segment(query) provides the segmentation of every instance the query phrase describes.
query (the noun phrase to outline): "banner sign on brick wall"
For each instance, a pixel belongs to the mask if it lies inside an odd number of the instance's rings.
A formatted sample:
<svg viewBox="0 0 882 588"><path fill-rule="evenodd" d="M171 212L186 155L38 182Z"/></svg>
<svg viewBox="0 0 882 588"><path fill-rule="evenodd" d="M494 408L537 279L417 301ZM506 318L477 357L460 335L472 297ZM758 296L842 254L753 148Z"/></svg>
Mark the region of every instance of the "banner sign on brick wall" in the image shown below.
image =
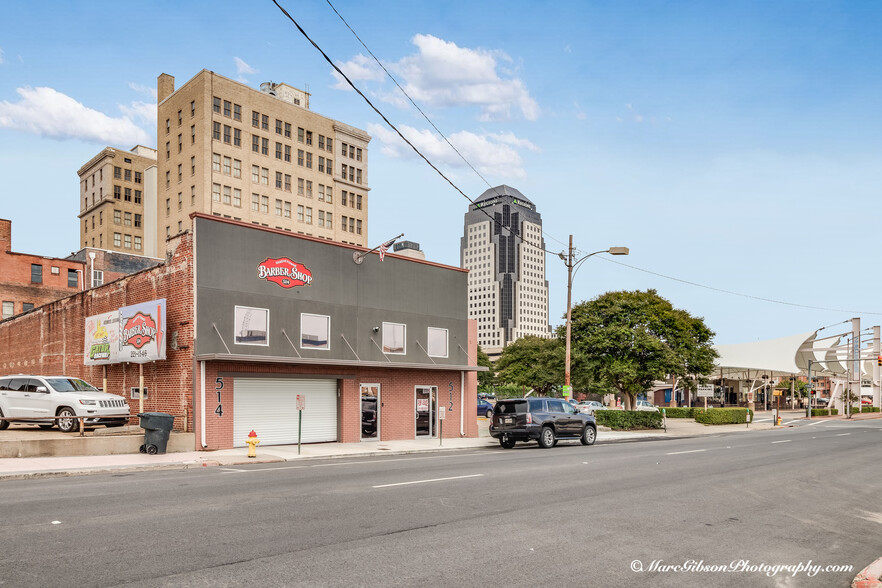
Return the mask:
<svg viewBox="0 0 882 588"><path fill-rule="evenodd" d="M84 358L84 365L102 365L125 362L144 363L166 359L166 299L160 299L121 308L117 311L91 316L86 319Z"/></svg>

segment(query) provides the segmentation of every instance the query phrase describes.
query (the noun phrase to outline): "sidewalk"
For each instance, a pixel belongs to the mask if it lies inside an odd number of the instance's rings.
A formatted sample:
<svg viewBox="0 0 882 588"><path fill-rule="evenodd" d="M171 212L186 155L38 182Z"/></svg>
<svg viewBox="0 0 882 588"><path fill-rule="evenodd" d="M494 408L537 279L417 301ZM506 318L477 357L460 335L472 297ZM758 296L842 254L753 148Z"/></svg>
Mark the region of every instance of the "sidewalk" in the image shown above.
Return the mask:
<svg viewBox="0 0 882 588"><path fill-rule="evenodd" d="M153 469L181 469L210 466L232 466L245 464L289 462L319 459L334 459L380 455L400 455L416 453L429 453L473 449L498 450L498 440L489 437L487 419L479 419L479 437L475 438L431 439L392 441L369 441L358 443L326 443L302 445L298 454L298 445L257 447L257 458L247 458L247 448L240 448L210 451L194 451L149 455L137 453L128 454L85 456L15 458L0 459L0 479L89 474L125 470L131 471ZM690 419L667 419L667 430L635 431L612 431L601 428L598 433L597 444L681 438L734 432L747 433L773 429L771 420L749 425L726 425L708 426L696 423Z"/></svg>

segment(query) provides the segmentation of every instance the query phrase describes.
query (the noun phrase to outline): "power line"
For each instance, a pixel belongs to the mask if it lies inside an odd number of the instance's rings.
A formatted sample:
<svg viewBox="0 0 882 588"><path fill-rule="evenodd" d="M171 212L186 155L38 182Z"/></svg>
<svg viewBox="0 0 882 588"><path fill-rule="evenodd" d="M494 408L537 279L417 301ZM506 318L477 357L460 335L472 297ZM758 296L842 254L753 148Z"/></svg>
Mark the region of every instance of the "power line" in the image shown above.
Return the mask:
<svg viewBox="0 0 882 588"><path fill-rule="evenodd" d="M350 30L355 37L377 64L385 73L388 77L429 124L448 145L477 176L492 190L499 196L503 196L498 191L472 164L450 141L447 137L435 124L399 83L396 79L376 56L347 21L334 6L330 0L326 0L327 3L345 26ZM565 246L564 243L543 230L543 234L550 239L559 243Z"/></svg>
<svg viewBox="0 0 882 588"><path fill-rule="evenodd" d="M334 69L353 89L412 150L452 187L473 205L475 201L467 195L417 148L403 134L366 96L330 58L318 44L312 39L295 19L279 4L278 0L271 0L279 9L295 26L299 31ZM556 255L556 253L525 240L523 236L514 232L510 227L500 227L507 230L511 236L515 236L521 241L539 250ZM492 222L496 221L486 210L478 209Z"/></svg>
<svg viewBox="0 0 882 588"><path fill-rule="evenodd" d="M670 276L604 257L600 257L606 261L638 271L689 285L709 290L755 300L789 306L808 309L847 313L851 313L857 315L878 315L882 316L882 312L871 312L814 306L761 297L714 287L683 279Z"/></svg>

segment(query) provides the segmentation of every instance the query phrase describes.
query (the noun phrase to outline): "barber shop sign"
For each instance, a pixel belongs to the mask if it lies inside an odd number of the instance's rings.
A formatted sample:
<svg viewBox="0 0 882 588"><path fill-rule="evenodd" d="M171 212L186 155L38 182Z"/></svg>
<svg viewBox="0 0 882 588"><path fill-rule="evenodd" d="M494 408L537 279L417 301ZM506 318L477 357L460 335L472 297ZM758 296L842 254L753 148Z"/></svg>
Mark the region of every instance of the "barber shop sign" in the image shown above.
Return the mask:
<svg viewBox="0 0 882 588"><path fill-rule="evenodd" d="M313 278L311 271L305 266L288 258L282 258L273 259L269 258L257 266L257 272L258 278L273 282L284 288L290 288L300 286L311 285Z"/></svg>

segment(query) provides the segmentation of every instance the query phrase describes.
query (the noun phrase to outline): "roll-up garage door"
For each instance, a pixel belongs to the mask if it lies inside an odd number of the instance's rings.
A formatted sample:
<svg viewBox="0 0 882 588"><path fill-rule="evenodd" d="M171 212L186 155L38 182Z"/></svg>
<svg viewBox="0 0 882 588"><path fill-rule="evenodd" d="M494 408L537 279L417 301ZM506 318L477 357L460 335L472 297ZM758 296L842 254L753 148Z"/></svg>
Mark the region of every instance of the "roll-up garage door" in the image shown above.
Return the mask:
<svg viewBox="0 0 882 588"><path fill-rule="evenodd" d="M337 441L337 380L245 378L234 378L234 447L243 447L250 431L255 430L261 445L297 444L298 440L298 412L296 406L296 395L305 396L305 406L302 417L302 443Z"/></svg>

